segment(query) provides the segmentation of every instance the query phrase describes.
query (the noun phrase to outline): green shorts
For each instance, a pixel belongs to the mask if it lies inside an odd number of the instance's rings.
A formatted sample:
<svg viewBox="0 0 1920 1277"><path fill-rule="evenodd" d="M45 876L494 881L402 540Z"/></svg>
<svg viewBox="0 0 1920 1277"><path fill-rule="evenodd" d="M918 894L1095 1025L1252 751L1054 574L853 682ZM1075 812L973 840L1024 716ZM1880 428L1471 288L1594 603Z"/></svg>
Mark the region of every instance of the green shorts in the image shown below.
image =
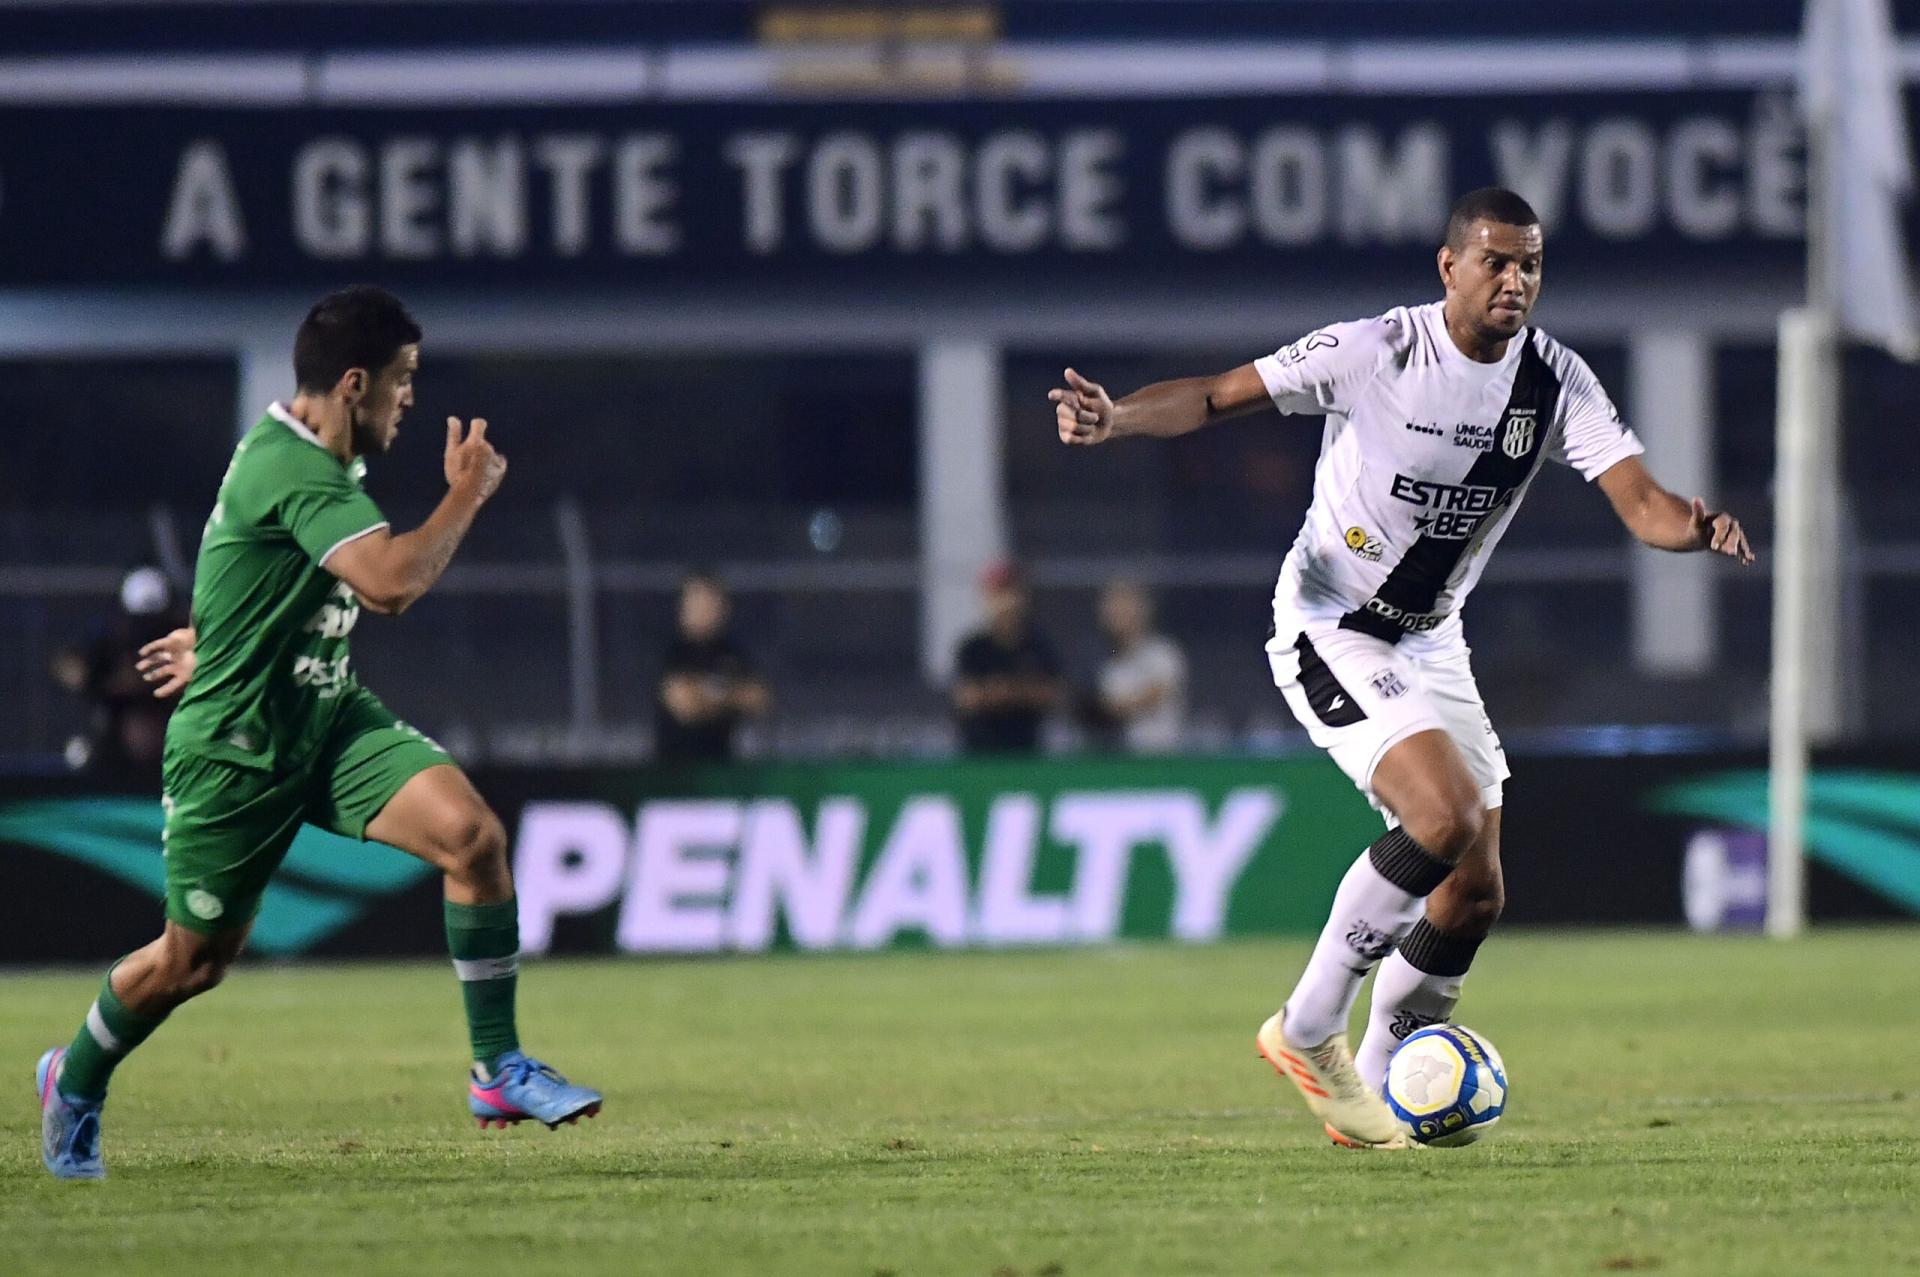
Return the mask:
<svg viewBox="0 0 1920 1277"><path fill-rule="evenodd" d="M328 739L316 756L298 769L280 774L263 771L168 748L163 761L164 852L166 863L166 917L184 927L209 934L248 925L257 914L267 886L304 822L363 841L367 827L408 780L430 767L451 763L439 745L398 719L371 693L355 685L344 694Z"/></svg>

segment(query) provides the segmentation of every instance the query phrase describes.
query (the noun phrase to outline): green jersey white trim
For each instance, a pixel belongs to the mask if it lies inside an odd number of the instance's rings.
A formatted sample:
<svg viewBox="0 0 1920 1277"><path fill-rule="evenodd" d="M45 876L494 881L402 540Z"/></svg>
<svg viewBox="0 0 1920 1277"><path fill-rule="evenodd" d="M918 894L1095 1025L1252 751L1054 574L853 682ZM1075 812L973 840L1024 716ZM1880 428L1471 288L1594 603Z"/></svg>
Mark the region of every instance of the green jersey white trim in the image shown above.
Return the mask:
<svg viewBox="0 0 1920 1277"><path fill-rule="evenodd" d="M326 450L323 441L310 428L293 416L287 408L276 400L268 405L267 413L308 443ZM324 567L333 554L347 544L390 526L390 522L382 520L366 528L342 538L327 550L318 560L319 565ZM363 469L355 474L356 479L363 473Z"/></svg>

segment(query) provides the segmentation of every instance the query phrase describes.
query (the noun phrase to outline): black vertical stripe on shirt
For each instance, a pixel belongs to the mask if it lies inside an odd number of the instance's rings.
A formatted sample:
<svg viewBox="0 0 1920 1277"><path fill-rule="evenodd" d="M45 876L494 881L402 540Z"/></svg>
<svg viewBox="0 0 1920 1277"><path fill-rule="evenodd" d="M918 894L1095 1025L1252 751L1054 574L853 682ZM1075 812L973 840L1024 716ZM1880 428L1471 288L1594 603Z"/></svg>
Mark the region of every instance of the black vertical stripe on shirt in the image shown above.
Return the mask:
<svg viewBox="0 0 1920 1277"><path fill-rule="evenodd" d="M1401 618L1431 614L1440 592L1464 555L1480 542L1497 517L1534 470L1544 453L1548 434L1553 424L1562 382L1538 351L1533 331L1528 331L1510 393L1490 450L1480 453L1458 484L1496 488L1496 500L1472 535L1462 538L1417 537L1367 604L1345 613L1338 625L1394 643L1407 632ZM1530 412L1532 421L1531 436L1518 456L1508 455L1504 445L1509 431Z"/></svg>

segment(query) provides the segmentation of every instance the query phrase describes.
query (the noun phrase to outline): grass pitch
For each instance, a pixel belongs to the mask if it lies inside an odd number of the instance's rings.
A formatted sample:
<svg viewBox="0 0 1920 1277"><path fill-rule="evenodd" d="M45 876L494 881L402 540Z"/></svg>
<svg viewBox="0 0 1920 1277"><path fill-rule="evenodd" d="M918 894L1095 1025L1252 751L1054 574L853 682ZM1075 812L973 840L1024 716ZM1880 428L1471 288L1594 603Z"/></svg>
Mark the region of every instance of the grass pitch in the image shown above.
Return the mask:
<svg viewBox="0 0 1920 1277"><path fill-rule="evenodd" d="M1494 1137L1470 1149L1390 1155L1333 1150L1253 1048L1252 1033L1296 975L1303 943L1031 953L534 964L521 981L528 1045L609 1096L603 1116L574 1128L479 1133L464 1113L457 989L444 966L243 967L224 988L181 1012L117 1077L105 1127L110 1179L101 1185L55 1183L40 1170L30 1069L41 1048L70 1034L94 992L97 972L0 976L0 1057L12 1098L0 1152L0 1273L393 1274L804 1273L1034 1277L1273 1272L1857 1274L1913 1271L1920 1255L1920 1023L1914 1011L1920 933L1892 930L1818 934L1798 944L1625 934L1508 935L1485 950L1461 1016L1500 1045L1513 1075L1513 1108Z"/></svg>

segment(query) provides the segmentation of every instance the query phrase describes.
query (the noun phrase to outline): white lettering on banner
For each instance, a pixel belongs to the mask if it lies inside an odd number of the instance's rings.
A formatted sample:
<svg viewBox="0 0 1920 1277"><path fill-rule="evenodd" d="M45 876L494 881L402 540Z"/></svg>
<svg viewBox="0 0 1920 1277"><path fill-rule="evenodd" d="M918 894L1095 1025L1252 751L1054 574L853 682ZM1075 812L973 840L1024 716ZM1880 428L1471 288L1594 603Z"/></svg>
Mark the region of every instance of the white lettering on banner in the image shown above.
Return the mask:
<svg viewBox="0 0 1920 1277"><path fill-rule="evenodd" d="M1187 790L1062 793L1050 805L1031 793L1000 794L987 810L977 889L970 893L965 835L957 803L948 795L915 795L902 805L863 884L855 881L869 821L861 800L840 795L819 804L811 848L800 811L786 798L659 800L641 806L631 830L611 806L590 802L532 803L523 812L514 861L524 952L538 953L550 946L556 917L602 911L620 902L615 941L628 952L759 951L772 944L782 915L798 948L881 947L903 934L923 935L936 946L1058 943L1108 940L1119 933L1132 858L1140 848L1163 849L1174 881L1170 934L1186 941L1220 936L1232 890L1284 809L1280 796L1264 786L1230 791L1210 821L1203 796ZM1035 869L1042 855L1072 856L1071 886L1062 896L1034 892Z"/></svg>
<svg viewBox="0 0 1920 1277"><path fill-rule="evenodd" d="M578 256L591 246L591 226L589 214L589 180L592 170L603 161L606 149L603 140L593 134L569 134L543 137L535 144L535 159L550 175L552 202L552 247L562 257Z"/></svg>
<svg viewBox="0 0 1920 1277"><path fill-rule="evenodd" d="M1200 797L1190 792L1170 794L1165 799L1168 830L1167 847L1176 880L1171 930L1178 939L1197 941L1216 939L1223 933L1230 892L1264 837L1283 813L1281 796L1264 787L1235 790L1226 799L1215 822L1209 827Z"/></svg>
<svg viewBox="0 0 1920 1277"><path fill-rule="evenodd" d="M1262 242L1281 247L1305 245L1323 239L1329 231L1329 209L1337 209L1339 237L1350 244L1422 242L1446 215L1449 139L1439 125L1421 124L1402 130L1390 143L1378 130L1358 125L1341 129L1330 142L1309 127L1281 126L1262 131L1249 149L1238 135L1220 128L1199 128L1179 135L1168 150L1165 177L1168 226L1176 241L1202 252L1237 247L1252 229Z"/></svg>
<svg viewBox="0 0 1920 1277"><path fill-rule="evenodd" d="M678 195L677 185L665 171L677 157L678 143L668 134L641 134L622 139L615 151L616 240L623 254L653 256L671 254L680 246L679 229L664 217Z"/></svg>
<svg viewBox="0 0 1920 1277"><path fill-rule="evenodd" d="M1159 804L1155 795L1130 793L1071 793L1060 795L1053 807L1051 827L1055 840L1078 847L1075 882L1071 903L1071 939L1094 942L1118 935L1132 850L1138 844L1154 840L1159 833Z"/></svg>
<svg viewBox="0 0 1920 1277"><path fill-rule="evenodd" d="M1649 127L1630 117L1602 120L1589 131L1579 187L1583 216L1589 227L1605 237L1625 240L1644 236L1652 229L1658 210L1659 186L1657 144Z"/></svg>
<svg viewBox="0 0 1920 1277"><path fill-rule="evenodd" d="M1016 179L1029 189L1042 183L1049 163L1047 142L1037 133L1019 131L990 135L978 148L976 164L977 217L983 242L995 251L1006 253L1029 252L1041 246L1050 230L1047 206L1029 190L1016 190Z"/></svg>
<svg viewBox="0 0 1920 1277"><path fill-rule="evenodd" d="M952 134L925 132L902 135L893 149L894 189L892 241L900 251L917 252L930 247L944 253L964 248L968 240L967 211L963 190L966 154L963 142Z"/></svg>
<svg viewBox="0 0 1920 1277"><path fill-rule="evenodd" d="M848 941L856 948L879 948L904 931L920 931L937 946L958 946L967 940L967 875L959 813L953 801L945 797L921 796L907 801L868 879L849 926Z"/></svg>
<svg viewBox="0 0 1920 1277"><path fill-rule="evenodd" d="M1376 130L1359 127L1342 129L1339 139L1339 164L1342 177L1339 204L1341 238L1349 244L1425 242L1444 221L1451 196L1448 190L1448 135L1436 124L1421 124L1400 131L1395 154L1389 156L1385 141Z"/></svg>
<svg viewBox="0 0 1920 1277"><path fill-rule="evenodd" d="M1497 181L1520 192L1535 208L1550 233L1563 224L1572 205L1585 228L1610 239L1629 240L1655 235L1663 219L1684 239L1709 243L1746 233L1765 238L1789 238L1802 233L1804 169L1791 110L1773 99L1762 99L1746 132L1717 115L1686 115L1661 131L1634 117L1612 116L1578 128L1566 118L1553 118L1536 125L1516 120L1499 121L1489 136Z"/></svg>
<svg viewBox="0 0 1920 1277"><path fill-rule="evenodd" d="M869 250L879 239L883 221L885 195L879 149L867 136L845 131L823 138L811 155L808 166L808 216L816 242L831 253L850 254Z"/></svg>
<svg viewBox="0 0 1920 1277"><path fill-rule="evenodd" d="M344 259L365 256L370 244L371 220L365 189L368 167L364 148L348 138L321 138L303 147L295 160L293 189L295 238L307 254L322 259Z"/></svg>
<svg viewBox="0 0 1920 1277"><path fill-rule="evenodd" d="M1741 194L1736 176L1741 157L1741 137L1732 126L1717 118L1703 117L1685 120L1670 133L1666 167L1672 219L1677 229L1694 238L1704 240L1724 239L1736 232L1741 218Z"/></svg>
<svg viewBox="0 0 1920 1277"><path fill-rule="evenodd" d="M621 948L630 952L653 951L706 952L721 949L725 931L724 906L733 871L731 852L740 837L741 805L729 799L649 802L642 809L638 823L632 883L623 903L615 936Z"/></svg>
<svg viewBox="0 0 1920 1277"><path fill-rule="evenodd" d="M784 914L793 943L801 949L825 949L840 944L843 912L850 897L866 822L865 809L855 798L827 798L820 804L811 856L799 811L786 799L761 799L748 805L727 927L727 947L749 951L761 951L773 943L777 913Z"/></svg>
<svg viewBox="0 0 1920 1277"><path fill-rule="evenodd" d="M1229 252L1257 244L1278 248L1425 244L1435 233L1462 163L1480 146L1496 180L1522 192L1552 232L1567 228L1622 242L1666 236L1693 243L1800 235L1805 173L1797 124L1780 99L1759 98L1750 123L1711 112L1655 121L1622 112L1592 120L1507 118L1490 122L1482 139L1429 118L1398 126L1280 124L1251 133L1204 123L1174 134L1159 157L1158 217L1173 242L1194 253ZM1126 164L1141 144L1120 128L1003 129L971 137L950 130L839 129L814 138L791 130L743 131L721 138L713 153L739 177L737 189L704 179L697 187L702 246L737 215L741 249L760 257L811 251L837 256L954 254L1115 253L1154 229L1128 224L1128 182L1143 166ZM294 152L292 228L295 247L312 260L516 260L536 251L562 259L598 252L659 259L696 247L681 221L683 141L672 132L585 132L313 139ZM204 252L221 261L241 261L253 249L236 191L247 187L219 142L199 138L182 149L161 236L162 255L178 262Z"/></svg>
<svg viewBox="0 0 1920 1277"><path fill-rule="evenodd" d="M203 139L189 145L181 156L161 237L161 251L171 261L185 260L204 244L219 261L232 262L245 254L247 241L242 216L224 150L218 142Z"/></svg>
<svg viewBox="0 0 1920 1277"><path fill-rule="evenodd" d="M510 259L523 253L527 240L525 152L517 137L508 136L491 143L463 138L449 150L447 211L449 248L455 256L469 259L483 254Z"/></svg>
<svg viewBox="0 0 1920 1277"><path fill-rule="evenodd" d="M1284 809L1280 797L1266 788L1243 788L1229 794L1210 829L1201 797L1189 791L1137 792L1117 794L1063 794L1055 803L1052 828L1055 839L1079 847L1073 906L1073 938L1099 941L1118 934L1131 855L1136 846L1158 843L1166 848L1176 881L1171 933L1184 940L1208 940L1221 935L1231 888Z"/></svg>
<svg viewBox="0 0 1920 1277"><path fill-rule="evenodd" d="M1125 143L1118 130L1069 130L1055 143L1038 133L1017 130L990 134L970 148L951 134L912 131L887 141L856 131L834 132L805 148L792 133L745 133L729 139L722 154L742 174L743 240L748 250L764 256L787 248L786 174L796 163L804 166L804 209L811 242L828 252L849 256L885 246L902 253L954 252L976 239L998 253L1025 253L1041 248L1052 234L1066 251L1105 252L1123 244L1127 231L1117 206L1125 186L1117 169ZM1044 192L1051 175L1052 203Z"/></svg>
<svg viewBox="0 0 1920 1277"><path fill-rule="evenodd" d="M1068 132L1061 147L1059 183L1061 246L1076 252L1107 251L1117 248L1125 240L1125 230L1113 205L1121 193L1123 182L1113 167L1124 151L1124 139L1116 130Z"/></svg>
<svg viewBox="0 0 1920 1277"><path fill-rule="evenodd" d="M1230 247L1244 236L1246 221L1244 206L1227 195L1223 187L1240 179L1246 162L1240 140L1227 129L1201 128L1180 135L1168 150L1166 192L1168 225L1177 240L1187 248L1205 252Z"/></svg>
<svg viewBox="0 0 1920 1277"><path fill-rule="evenodd" d="M1297 127L1281 127L1264 131L1254 147L1251 188L1256 222L1263 240L1280 247L1310 243L1324 234L1329 197L1325 155L1311 130Z"/></svg>
<svg viewBox="0 0 1920 1277"><path fill-rule="evenodd" d="M798 152L798 139L790 133L744 133L731 138L723 149L728 162L741 169L743 181L743 234L746 247L752 252L762 255L773 253L783 246L785 227L782 193L782 174L794 161Z"/></svg>
<svg viewBox="0 0 1920 1277"><path fill-rule="evenodd" d="M1769 94L1757 105L1749 141L1750 155L1746 213L1755 234L1776 238L1792 238L1805 234L1805 193L1806 171L1802 136L1792 100L1784 94Z"/></svg>
<svg viewBox="0 0 1920 1277"><path fill-rule="evenodd" d="M1068 938L1068 900L1060 897L1036 897L1031 894L1042 814L1040 799L1030 794L1006 794L996 800L990 811L981 865L979 895L972 933L985 944L1056 944Z"/></svg>
<svg viewBox="0 0 1920 1277"><path fill-rule="evenodd" d="M440 204L440 186L433 176L439 160L439 147L432 138L409 137L390 140L382 149L380 159L381 189L381 242L386 256L402 260L427 260L439 255L441 244L435 217Z"/></svg>
<svg viewBox="0 0 1920 1277"><path fill-rule="evenodd" d="M518 906L521 949L528 953L543 953L550 947L555 919L561 915L595 913L614 903L627 876L630 850L629 825L617 808L602 802L546 801L528 804L521 813L515 845L513 869Z"/></svg>
<svg viewBox="0 0 1920 1277"><path fill-rule="evenodd" d="M1517 120L1502 120L1491 130L1490 141L1499 182L1524 197L1540 218L1544 230L1550 234L1561 226L1567 205L1566 194L1575 146L1575 133L1570 121L1554 118L1536 128Z"/></svg>

